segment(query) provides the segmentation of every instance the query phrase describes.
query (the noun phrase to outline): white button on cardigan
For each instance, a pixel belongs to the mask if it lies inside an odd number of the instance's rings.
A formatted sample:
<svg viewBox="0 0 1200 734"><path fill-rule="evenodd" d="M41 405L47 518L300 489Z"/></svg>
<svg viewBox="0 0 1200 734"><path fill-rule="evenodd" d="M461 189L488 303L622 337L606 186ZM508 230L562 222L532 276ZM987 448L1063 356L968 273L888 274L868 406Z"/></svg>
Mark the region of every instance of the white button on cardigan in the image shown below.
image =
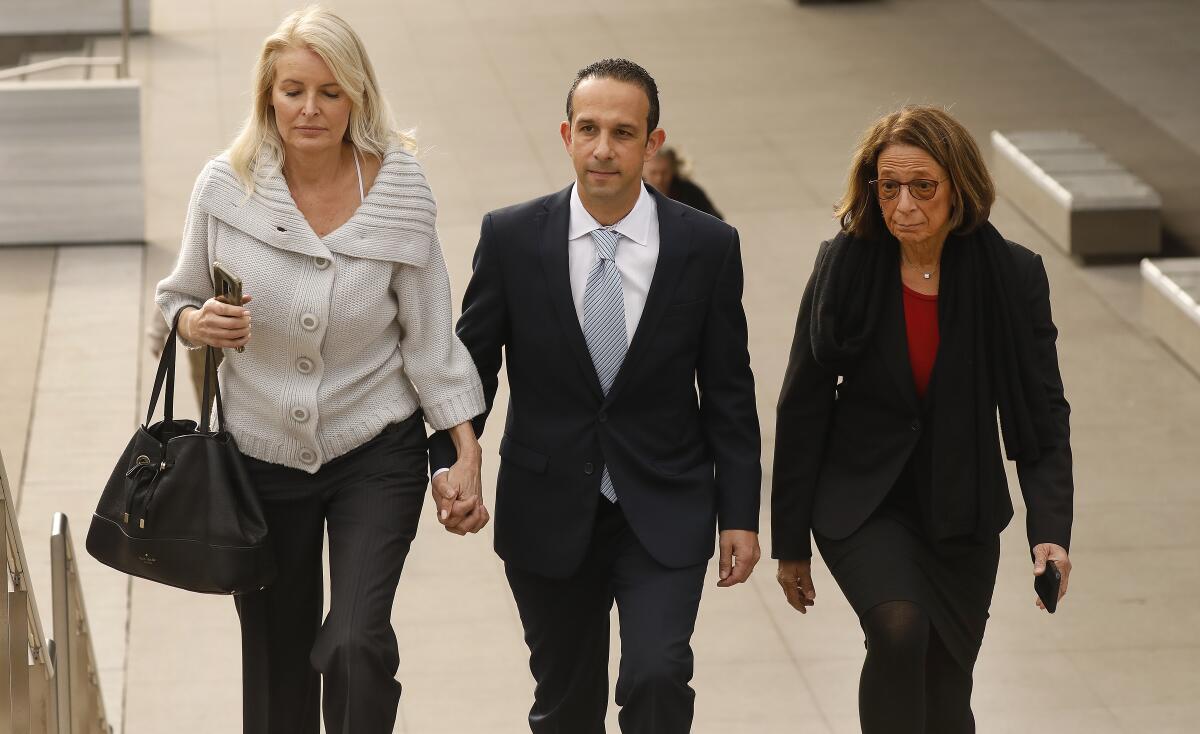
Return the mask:
<svg viewBox="0 0 1200 734"><path fill-rule="evenodd" d="M454 332L449 281L435 226L436 208L419 163L412 155L396 147L386 154L374 185L350 220L323 238L317 237L294 203L277 165L261 160L256 170L265 171L249 198L224 155L210 162L199 176L189 206L182 247L174 271L159 284L156 300L168 322L185 306L198 307L214 294L210 263L219 259L243 280L243 291L252 297L253 335L243 354L227 349L221 373L227 428L246 455L310 472L371 439L388 424L404 420L420 408L433 429L447 429L481 413L485 406L481 383L469 354Z"/></svg>

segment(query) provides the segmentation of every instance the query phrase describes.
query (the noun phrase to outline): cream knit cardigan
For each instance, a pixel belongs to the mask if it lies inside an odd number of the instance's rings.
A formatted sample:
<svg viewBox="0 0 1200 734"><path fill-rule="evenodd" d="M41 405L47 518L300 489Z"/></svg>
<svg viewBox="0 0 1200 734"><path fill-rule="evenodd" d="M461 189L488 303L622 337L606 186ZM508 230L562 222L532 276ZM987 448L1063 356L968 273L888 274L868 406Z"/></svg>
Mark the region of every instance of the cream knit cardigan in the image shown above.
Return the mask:
<svg viewBox="0 0 1200 734"><path fill-rule="evenodd" d="M467 350L454 333L449 279L435 228L436 205L417 160L398 147L388 152L371 190L350 220L323 238L317 236L295 205L278 166L265 166L271 173L260 179L249 198L224 155L208 163L199 175L189 205L181 251L174 271L158 284L156 302L169 323L183 306L200 306L215 293L210 264L218 260L242 279L244 293L251 296L252 337L243 354L228 348L220 372L227 427L244 454L314 474L325 463L369 441L388 424L405 419L421 408L429 425L440 431L484 412L485 400L478 373Z"/></svg>

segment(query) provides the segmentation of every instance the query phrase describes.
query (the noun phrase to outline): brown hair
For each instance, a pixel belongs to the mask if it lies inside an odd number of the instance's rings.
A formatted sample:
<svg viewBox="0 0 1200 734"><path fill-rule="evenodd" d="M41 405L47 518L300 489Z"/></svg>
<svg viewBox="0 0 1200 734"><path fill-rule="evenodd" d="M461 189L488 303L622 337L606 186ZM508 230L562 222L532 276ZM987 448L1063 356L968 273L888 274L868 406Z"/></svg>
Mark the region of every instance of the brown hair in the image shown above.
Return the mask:
<svg viewBox="0 0 1200 734"><path fill-rule="evenodd" d="M944 110L934 106L904 106L877 120L864 134L854 154L846 192L834 211L844 231L860 237L873 238L884 236L887 232L877 197L869 182L876 177L878 156L889 144L907 144L923 149L947 171L954 194L950 224L951 232L964 235L987 221L995 195L995 187L976 143L968 131Z"/></svg>
<svg viewBox="0 0 1200 734"><path fill-rule="evenodd" d="M690 179L691 171L691 162L679 150L671 146L663 146L659 150L655 157L664 159L668 161L673 175L682 179Z"/></svg>

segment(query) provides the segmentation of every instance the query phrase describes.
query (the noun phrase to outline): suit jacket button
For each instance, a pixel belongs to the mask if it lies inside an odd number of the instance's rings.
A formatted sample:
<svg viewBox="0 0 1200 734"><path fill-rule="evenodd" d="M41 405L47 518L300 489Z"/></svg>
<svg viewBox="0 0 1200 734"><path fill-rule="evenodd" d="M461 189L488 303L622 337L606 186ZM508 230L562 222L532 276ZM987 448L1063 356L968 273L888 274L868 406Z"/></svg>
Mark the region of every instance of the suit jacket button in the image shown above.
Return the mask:
<svg viewBox="0 0 1200 734"><path fill-rule="evenodd" d="M583 466L583 470L585 475L592 475L594 472L594 465L590 462L586 462Z"/></svg>
<svg viewBox="0 0 1200 734"><path fill-rule="evenodd" d="M910 425L911 430L918 433L921 429L921 422L915 418Z"/></svg>
<svg viewBox="0 0 1200 734"><path fill-rule="evenodd" d="M598 421L601 423L605 423L607 420L607 416L606 412L601 411L598 416Z"/></svg>

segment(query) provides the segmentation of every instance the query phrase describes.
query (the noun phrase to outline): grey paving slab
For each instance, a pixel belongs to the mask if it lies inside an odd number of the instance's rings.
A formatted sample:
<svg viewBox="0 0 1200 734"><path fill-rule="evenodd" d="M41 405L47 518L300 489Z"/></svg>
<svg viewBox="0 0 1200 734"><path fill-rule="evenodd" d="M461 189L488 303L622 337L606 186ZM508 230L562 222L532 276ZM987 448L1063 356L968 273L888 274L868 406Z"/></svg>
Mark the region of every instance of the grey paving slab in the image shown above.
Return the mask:
<svg viewBox="0 0 1200 734"><path fill-rule="evenodd" d="M182 731L207 732L236 732L241 730L240 660L238 623L232 600L225 597L197 595L137 579L133 581L130 602L127 670L123 683L126 702L124 731L130 734Z"/></svg>
<svg viewBox="0 0 1200 734"><path fill-rule="evenodd" d="M1200 689L1200 674L1195 661L1200 649L1193 647L1172 646L1168 648L1156 648L1132 650L1110 650L1068 653L1079 675L1097 695L1109 703L1110 708L1162 706L1173 712L1180 707L1196 705L1195 691Z"/></svg>
<svg viewBox="0 0 1200 734"><path fill-rule="evenodd" d="M141 246L59 247L54 269L51 299L47 309L44 348L36 387L19 517L35 593L43 610L51 610L49 540L52 513L63 512L71 519L75 545L80 550L97 499L136 423L137 367L142 270ZM122 723L129 578L112 570L83 553L77 559L108 716L119 730Z"/></svg>
<svg viewBox="0 0 1200 734"><path fill-rule="evenodd" d="M29 427L33 408L38 366L41 360L47 305L49 299L56 250L52 248L0 248L0 309L7 317L0 320L0 343L10 345L0 362L0 417L0 448L15 495L15 499L19 502Z"/></svg>
<svg viewBox="0 0 1200 734"><path fill-rule="evenodd" d="M1143 111L1145 115L1170 133L1182 144L1200 153L1200 98L1178 70L1192 68L1200 61L1200 44L1196 40L1195 28L1200 27L1200 5L1176 0L1145 0L1135 3L1112 0L1069 0L1065 2L1047 3L1036 0L985 0L986 4L1108 90Z"/></svg>
<svg viewBox="0 0 1200 734"><path fill-rule="evenodd" d="M1154 731L1163 734L1189 734L1195 729L1196 723L1200 718L1200 705L1194 704L1173 705L1114 707L1112 713L1127 732Z"/></svg>

